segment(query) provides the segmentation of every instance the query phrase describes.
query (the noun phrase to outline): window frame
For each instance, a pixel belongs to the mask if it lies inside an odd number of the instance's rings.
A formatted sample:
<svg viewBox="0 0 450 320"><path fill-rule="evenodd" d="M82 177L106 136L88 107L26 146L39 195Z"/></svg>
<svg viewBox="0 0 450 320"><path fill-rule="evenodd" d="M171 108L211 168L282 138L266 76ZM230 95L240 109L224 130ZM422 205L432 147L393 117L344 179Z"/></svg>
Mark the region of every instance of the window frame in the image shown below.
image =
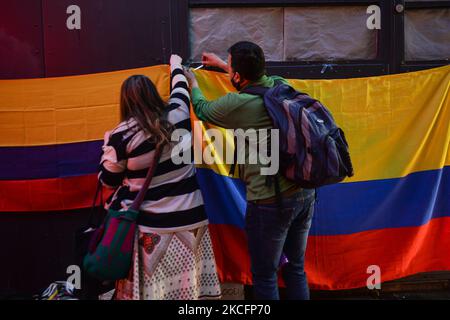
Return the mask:
<svg viewBox="0 0 450 320"><path fill-rule="evenodd" d="M405 48L404 15L407 10L435 9L438 8L446 8L450 9L450 1L414 1L396 0L394 5L403 5L404 9L402 13L394 12L394 28L399 31L395 34L398 40L396 43L398 49L394 52L395 56L394 69L395 73L408 72L422 70L441 66L449 64L450 60L423 60L407 61L405 58Z"/></svg>
<svg viewBox="0 0 450 320"><path fill-rule="evenodd" d="M380 75L389 73L389 65L386 60L389 55L389 35L383 27L384 24L390 24L389 19L386 19L388 13L386 1L360 0L347 0L343 1L331 0L287 0L283 1L263 0L249 0L245 2L234 0L189 0L189 9L195 8L248 7L287 7L322 6L367 6L375 4L381 7L381 20L382 28L378 31L377 48L377 57L372 60L311 61L303 61L267 62L266 67L269 74L276 74L287 77L318 79L316 78L337 78L360 77Z"/></svg>
<svg viewBox="0 0 450 320"><path fill-rule="evenodd" d="M363 77L389 74L419 70L449 64L449 60L429 61L404 61L404 16L405 10L412 9L450 7L450 1L415 1L393 0L288 0L281 1L267 0L248 0L244 2L236 0L170 0L180 7L184 7L184 18L180 20L185 26L177 24L174 29L183 30L183 56L189 56L189 9L194 8L253 7L287 7L320 6L378 5L381 10L381 29L378 34L377 50L378 54L376 58L371 60L321 61L267 62L267 70L269 74L276 74L288 77L316 79ZM404 8L403 12L399 13L395 9L398 4L402 4ZM323 73L325 65L331 65L332 69L328 66Z"/></svg>

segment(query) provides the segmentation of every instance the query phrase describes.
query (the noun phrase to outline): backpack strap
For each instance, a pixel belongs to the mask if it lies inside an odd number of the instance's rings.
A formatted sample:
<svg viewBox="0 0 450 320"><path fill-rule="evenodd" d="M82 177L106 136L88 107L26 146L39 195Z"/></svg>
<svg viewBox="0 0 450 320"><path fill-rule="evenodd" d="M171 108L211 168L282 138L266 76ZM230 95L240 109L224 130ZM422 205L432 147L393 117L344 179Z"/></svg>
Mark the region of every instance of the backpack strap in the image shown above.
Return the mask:
<svg viewBox="0 0 450 320"><path fill-rule="evenodd" d="M240 91L239 94L243 93L260 96L264 98L265 93L271 88L259 86L249 86ZM237 150L237 139L238 138L234 137L234 145L233 162L230 167L230 169L228 175L232 177L234 173L237 165L237 157L238 159Z"/></svg>
<svg viewBox="0 0 450 320"><path fill-rule="evenodd" d="M264 97L265 93L271 88L259 86L251 86L245 88L239 92L240 94L243 93Z"/></svg>
<svg viewBox="0 0 450 320"><path fill-rule="evenodd" d="M239 92L240 94L243 93L261 96L262 97L264 97L265 93L272 88L260 86L248 86ZM274 86L276 86L284 84L281 80L275 80L274 82Z"/></svg>
<svg viewBox="0 0 450 320"><path fill-rule="evenodd" d="M279 177L278 173L273 176L266 176L266 183L265 181L266 186L270 187L274 185L275 194L278 210L281 215L282 209L282 205L283 199L282 194L280 188ZM264 97L267 92L271 88L259 86L249 86L240 91L240 93L245 93L259 96ZM274 80L274 86L283 85L285 84L280 80ZM230 169L230 176L233 171L234 173L234 168L232 165L232 172ZM237 154L235 149L235 158L237 158Z"/></svg>
<svg viewBox="0 0 450 320"><path fill-rule="evenodd" d="M232 176L233 176L237 163L238 154L237 151L237 138L238 137L234 136L234 145L233 158L233 162L230 167L229 174L227 175Z"/></svg>

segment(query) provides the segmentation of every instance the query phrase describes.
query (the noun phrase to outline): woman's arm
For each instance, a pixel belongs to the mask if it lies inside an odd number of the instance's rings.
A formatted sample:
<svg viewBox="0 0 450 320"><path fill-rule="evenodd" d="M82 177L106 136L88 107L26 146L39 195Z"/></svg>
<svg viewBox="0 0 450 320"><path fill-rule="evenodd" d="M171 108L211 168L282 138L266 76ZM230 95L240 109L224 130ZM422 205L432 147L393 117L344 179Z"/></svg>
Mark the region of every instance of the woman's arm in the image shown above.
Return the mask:
<svg viewBox="0 0 450 320"><path fill-rule="evenodd" d="M171 110L180 109L179 111L185 113L189 115L190 96L189 91L188 82L184 74L182 64L181 66L182 58L177 55L172 55L170 59L171 81L171 92L169 102Z"/></svg>
<svg viewBox="0 0 450 320"><path fill-rule="evenodd" d="M104 144L102 147L103 153L101 157L100 166L100 171L98 177L102 184L110 188L115 188L121 185L125 175L125 171L127 166L127 161L125 157L125 148L124 144L121 140L121 132L112 133L112 135L109 131L105 133L104 140Z"/></svg>

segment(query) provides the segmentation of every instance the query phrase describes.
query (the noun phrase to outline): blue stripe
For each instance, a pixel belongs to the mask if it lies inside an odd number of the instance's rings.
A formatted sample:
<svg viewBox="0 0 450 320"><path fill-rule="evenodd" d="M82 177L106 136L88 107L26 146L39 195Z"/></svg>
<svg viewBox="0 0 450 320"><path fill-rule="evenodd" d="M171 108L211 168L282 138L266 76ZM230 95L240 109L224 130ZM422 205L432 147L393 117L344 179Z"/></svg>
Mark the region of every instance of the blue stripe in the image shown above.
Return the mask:
<svg viewBox="0 0 450 320"><path fill-rule="evenodd" d="M203 196L206 212L211 223L220 224L228 224L243 228L244 226L244 215L246 207L246 203L245 196L246 192L244 183L240 180L217 174L212 170L209 169L197 168L197 179Z"/></svg>
<svg viewBox="0 0 450 320"><path fill-rule="evenodd" d="M435 218L450 216L450 167L444 167L443 169L417 172L402 178L338 184L324 187L319 190L318 201L311 231L312 235L332 235L347 234L377 229L420 226Z"/></svg>
<svg viewBox="0 0 450 320"><path fill-rule="evenodd" d="M401 178L338 184L320 188L318 194L318 200L311 230L311 235L339 235L386 228L420 226L434 218L450 216L450 166L443 169L417 172ZM0 149L0 180L15 180L38 179L76 176L97 173L101 151L102 141L93 141L68 144L32 147L4 147ZM233 225L242 228L244 227L245 199L245 185L239 180L219 175L208 169L198 169L198 179L204 195L206 210L212 223Z"/></svg>
<svg viewBox="0 0 450 320"><path fill-rule="evenodd" d="M310 233L312 235L337 235L350 234L365 231L389 228L421 226L434 218L450 216L450 166L442 169L414 173L402 178L349 183L344 183L323 187L318 190L318 201L315 207L315 212ZM245 197L245 188L243 183L238 180L219 175L208 169L198 169L198 178L206 203L206 210L211 223L233 225L244 229Z"/></svg>
<svg viewBox="0 0 450 320"><path fill-rule="evenodd" d="M85 142L44 146L8 147L0 147L0 180L23 180L40 179L64 177L77 176L96 173L98 170L103 141L92 141L90 142Z"/></svg>

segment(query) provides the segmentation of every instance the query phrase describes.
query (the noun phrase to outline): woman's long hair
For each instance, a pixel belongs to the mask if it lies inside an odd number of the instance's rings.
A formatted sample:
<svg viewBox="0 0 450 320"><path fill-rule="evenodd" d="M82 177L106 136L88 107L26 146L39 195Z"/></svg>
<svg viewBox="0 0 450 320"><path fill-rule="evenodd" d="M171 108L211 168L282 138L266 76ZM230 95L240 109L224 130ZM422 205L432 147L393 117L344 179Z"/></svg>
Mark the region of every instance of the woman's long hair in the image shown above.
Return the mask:
<svg viewBox="0 0 450 320"><path fill-rule="evenodd" d="M138 124L141 129L147 134L151 135L151 140L158 145L162 145L169 144L171 140L170 137L173 130L172 124L164 118L164 111L166 105L160 96L154 84L148 77L141 75L133 75L124 81L121 88L120 107L121 117L121 121L127 121L133 118Z"/></svg>

